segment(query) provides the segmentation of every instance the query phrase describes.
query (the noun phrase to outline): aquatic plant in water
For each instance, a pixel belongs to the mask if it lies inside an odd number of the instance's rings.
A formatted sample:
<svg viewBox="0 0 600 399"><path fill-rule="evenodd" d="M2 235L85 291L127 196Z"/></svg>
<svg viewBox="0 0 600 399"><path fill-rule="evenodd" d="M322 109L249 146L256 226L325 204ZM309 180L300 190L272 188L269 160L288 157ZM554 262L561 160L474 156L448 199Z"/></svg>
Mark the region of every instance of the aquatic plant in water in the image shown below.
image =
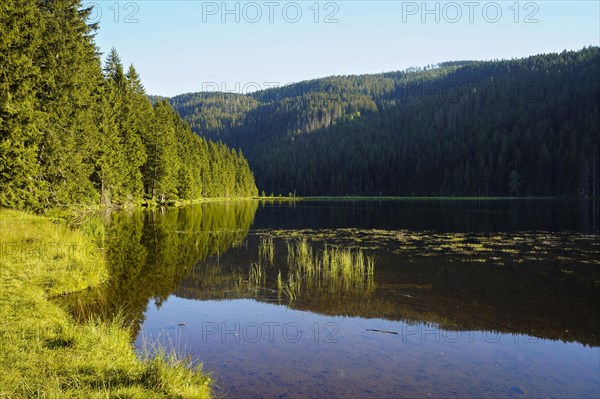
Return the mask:
<svg viewBox="0 0 600 399"><path fill-rule="evenodd" d="M287 283L282 278L280 269L277 282L279 294L284 293L291 302L299 298L303 291L308 293L312 290L325 290L331 293L347 292L358 293L367 293L372 291L374 287L374 274L375 262L373 257L364 254L362 248L352 249L325 244L321 251L316 251L307 239L287 240Z"/></svg>
<svg viewBox="0 0 600 399"><path fill-rule="evenodd" d="M274 258L275 250L273 241L273 237L268 237L261 239L258 250L259 258L259 262L265 262L270 265L274 265Z"/></svg>

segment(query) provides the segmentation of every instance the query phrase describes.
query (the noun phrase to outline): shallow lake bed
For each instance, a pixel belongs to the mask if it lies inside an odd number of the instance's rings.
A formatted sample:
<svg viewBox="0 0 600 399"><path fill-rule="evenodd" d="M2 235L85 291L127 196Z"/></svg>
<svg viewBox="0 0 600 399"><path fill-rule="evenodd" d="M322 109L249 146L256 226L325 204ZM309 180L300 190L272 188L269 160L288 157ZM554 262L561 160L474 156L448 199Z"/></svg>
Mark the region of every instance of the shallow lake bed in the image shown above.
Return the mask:
<svg viewBox="0 0 600 399"><path fill-rule="evenodd" d="M597 202L558 200L427 201L371 201L302 201L285 203L248 201L207 204L153 212L115 213L106 223L107 256L114 276L107 288L75 300L71 307L85 313L123 308L134 327L136 347L158 341L203 364L217 381L218 391L228 397L531 397L598 397L600 376L600 313L596 308L600 295L600 249Z"/></svg>

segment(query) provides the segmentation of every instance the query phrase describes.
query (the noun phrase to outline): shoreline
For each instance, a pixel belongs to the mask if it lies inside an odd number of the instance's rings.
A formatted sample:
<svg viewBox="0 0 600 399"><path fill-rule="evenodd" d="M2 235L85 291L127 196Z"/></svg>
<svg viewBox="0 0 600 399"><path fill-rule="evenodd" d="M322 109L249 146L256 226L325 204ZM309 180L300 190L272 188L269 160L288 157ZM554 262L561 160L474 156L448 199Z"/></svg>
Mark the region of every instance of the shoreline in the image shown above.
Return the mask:
<svg viewBox="0 0 600 399"><path fill-rule="evenodd" d="M0 397L25 398L34 396L45 397L128 397L161 398L168 397L197 398L211 398L213 380L201 370L201 366L177 359L175 354L160 349L155 357L146 352L138 356L130 340L130 333L118 316L113 321L90 320L79 324L52 299L57 297L91 289L104 283L109 277L103 254L98 248L92 237L81 228L71 228L63 218L39 216L28 213L0 208L0 259L1 267L0 312L0 334L3 356L0 362Z"/></svg>

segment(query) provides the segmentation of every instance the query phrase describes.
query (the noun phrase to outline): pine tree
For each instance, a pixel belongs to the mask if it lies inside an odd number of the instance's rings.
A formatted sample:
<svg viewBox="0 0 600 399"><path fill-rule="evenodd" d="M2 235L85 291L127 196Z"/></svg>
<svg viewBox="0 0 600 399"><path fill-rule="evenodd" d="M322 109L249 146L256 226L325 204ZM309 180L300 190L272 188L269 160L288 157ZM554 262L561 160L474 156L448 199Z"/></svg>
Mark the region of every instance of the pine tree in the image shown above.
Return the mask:
<svg viewBox="0 0 600 399"><path fill-rule="evenodd" d="M158 102L154 107L156 122L154 132L154 139L148 150L150 166L145 168L150 174L148 180L151 184L149 188L152 196L160 201L177 198L177 177L179 169L180 160L178 159L176 135L174 121L174 112L166 100Z"/></svg>
<svg viewBox="0 0 600 399"><path fill-rule="evenodd" d="M117 52L113 47L107 57L103 68L104 76L102 95L102 121L100 125L100 139L96 158L98 174L101 203L108 206L124 202L128 194L127 185L128 163L123 136L124 119L129 111L126 95L126 87L125 76L121 62Z"/></svg>
<svg viewBox="0 0 600 399"><path fill-rule="evenodd" d="M34 59L42 43L44 20L33 2L7 0L0 3L0 206L38 209L44 204L40 201L46 188L41 178L41 173L37 160L37 156L42 135L37 100L34 92L41 79L41 71Z"/></svg>
<svg viewBox="0 0 600 399"><path fill-rule="evenodd" d="M42 168L43 179L47 182L49 189L46 195L46 203L53 205L64 205L98 200L90 178L93 172L94 162L93 156L98 140L99 92L102 78L100 64L93 39L95 27L87 25L86 21L90 9L80 11L80 3L76 0L49 0L39 3L44 22L43 45L39 47L36 56L36 61L42 71L42 79L36 92L42 110L43 138L40 145L38 160Z"/></svg>
<svg viewBox="0 0 600 399"><path fill-rule="evenodd" d="M509 178L509 189L510 195L517 196L519 196L519 188L521 183L519 174L516 170L512 170L510 175Z"/></svg>

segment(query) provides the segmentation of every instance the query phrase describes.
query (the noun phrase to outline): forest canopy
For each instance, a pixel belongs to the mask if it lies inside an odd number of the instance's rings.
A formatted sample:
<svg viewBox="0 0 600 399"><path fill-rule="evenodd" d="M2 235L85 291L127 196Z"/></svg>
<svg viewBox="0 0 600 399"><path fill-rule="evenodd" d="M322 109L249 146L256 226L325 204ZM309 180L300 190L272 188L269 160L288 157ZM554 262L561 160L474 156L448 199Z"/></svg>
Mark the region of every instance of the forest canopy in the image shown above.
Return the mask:
<svg viewBox="0 0 600 399"><path fill-rule="evenodd" d="M304 195L539 196L599 196L600 190L600 47L589 47L581 50L533 56L521 59L482 62L474 61L445 62L431 67L370 75L335 76L298 83L244 95L231 93L191 93L170 98L170 102L197 133L243 150L255 174L258 186L267 192Z"/></svg>
<svg viewBox="0 0 600 399"><path fill-rule="evenodd" d="M171 98L148 96L134 66L124 67L115 49L101 56L93 38L98 27L87 23L92 8L83 9L79 0L52 0L40 2L4 0L0 7L0 206L37 210L80 204L122 205L148 200L164 202L212 197L249 197L258 195L257 184L265 193L308 195L472 196L598 196L600 192L600 47L500 61L452 61L426 67L369 75L332 76L246 94L212 92L185 94Z"/></svg>
<svg viewBox="0 0 600 399"><path fill-rule="evenodd" d="M79 0L22 1L18 0L3 0L0 6L0 206L36 210L80 204L118 205L138 202L144 199L163 201L195 199L206 197L246 197L258 195L253 176L242 153L194 134L167 101L159 101L153 106L146 94L139 75L133 66L123 67L116 49L111 50L104 58L104 66L93 36L99 27L86 23L92 8L83 9Z"/></svg>

